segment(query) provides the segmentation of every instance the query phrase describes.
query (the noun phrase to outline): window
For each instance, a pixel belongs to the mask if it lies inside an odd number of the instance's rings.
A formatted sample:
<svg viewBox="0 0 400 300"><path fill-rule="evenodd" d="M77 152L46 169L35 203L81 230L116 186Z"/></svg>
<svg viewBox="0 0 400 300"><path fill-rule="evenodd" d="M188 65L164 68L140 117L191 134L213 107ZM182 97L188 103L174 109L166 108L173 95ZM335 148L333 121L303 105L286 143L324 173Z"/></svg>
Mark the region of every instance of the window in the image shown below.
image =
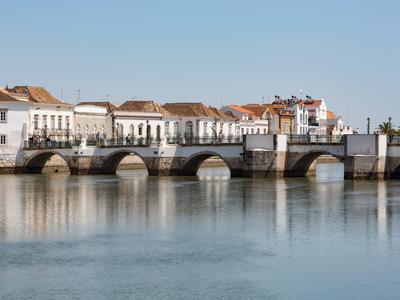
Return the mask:
<svg viewBox="0 0 400 300"><path fill-rule="evenodd" d="M169 129L170 131L169 126L170 126L169 122L165 122L165 136L167 136L168 138L169 134Z"/></svg>
<svg viewBox="0 0 400 300"><path fill-rule="evenodd" d="M207 122L204 122L203 125L203 134L204 136L208 136L208 126Z"/></svg>
<svg viewBox="0 0 400 300"><path fill-rule="evenodd" d="M138 134L140 137L143 133L143 124L139 124L138 129Z"/></svg>
<svg viewBox="0 0 400 300"><path fill-rule="evenodd" d="M47 128L47 115L43 115L42 118L42 128Z"/></svg>
<svg viewBox="0 0 400 300"><path fill-rule="evenodd" d="M254 128L251 128L251 134L254 134Z"/></svg>
<svg viewBox="0 0 400 300"><path fill-rule="evenodd" d="M66 116L66 128L69 129L70 125L70 117L68 116Z"/></svg>
<svg viewBox="0 0 400 300"><path fill-rule="evenodd" d="M7 110L0 110L0 123L6 123L7 121Z"/></svg>
<svg viewBox="0 0 400 300"><path fill-rule="evenodd" d="M263 130L264 135L265 134L267 134L267 131L265 127Z"/></svg>
<svg viewBox="0 0 400 300"><path fill-rule="evenodd" d="M178 122L174 122L174 137L178 137L179 133L179 124Z"/></svg>
<svg viewBox="0 0 400 300"><path fill-rule="evenodd" d="M34 115L34 129L36 129L36 131L39 127L39 115Z"/></svg>
<svg viewBox="0 0 400 300"><path fill-rule="evenodd" d="M0 135L0 145L6 145L7 141L6 135Z"/></svg>
<svg viewBox="0 0 400 300"><path fill-rule="evenodd" d="M130 125L129 134L132 139L134 136L134 125L132 124Z"/></svg>
<svg viewBox="0 0 400 300"><path fill-rule="evenodd" d="M62 116L58 116L58 130L61 130L62 128Z"/></svg>
<svg viewBox="0 0 400 300"><path fill-rule="evenodd" d="M55 129L55 117L53 114L51 117L50 123L50 127L51 129Z"/></svg>
<svg viewBox="0 0 400 300"><path fill-rule="evenodd" d="M261 129L257 128L257 134L260 134L260 130Z"/></svg>

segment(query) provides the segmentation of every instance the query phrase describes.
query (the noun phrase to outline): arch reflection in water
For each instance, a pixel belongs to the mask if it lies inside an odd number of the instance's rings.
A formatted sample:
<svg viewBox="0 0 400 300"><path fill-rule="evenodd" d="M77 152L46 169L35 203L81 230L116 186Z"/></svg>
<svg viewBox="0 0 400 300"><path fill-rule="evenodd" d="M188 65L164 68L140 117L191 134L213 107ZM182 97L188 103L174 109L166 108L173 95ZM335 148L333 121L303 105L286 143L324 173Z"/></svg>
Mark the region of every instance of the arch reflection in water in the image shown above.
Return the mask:
<svg viewBox="0 0 400 300"><path fill-rule="evenodd" d="M396 291L397 283L392 276L400 266L398 260L399 237L395 234L400 227L400 206L398 198L400 187L397 182L350 181L321 179L317 178L305 179L292 178L275 180L232 178L203 179L199 177L95 176L12 175L0 177L0 219L0 266L0 275L6 288L0 290L0 298L10 297L10 290L29 290L40 299L59 291L69 299L81 294L83 298L97 299L105 295L111 298L118 291L127 291L125 295L151 299L173 292L172 298L192 298L190 291L212 291L211 295L204 292L203 298L245 298L250 294L265 298L272 293L288 299L310 295L307 283L311 282L320 288L313 291L315 298L325 298L324 291L334 288L340 291L345 281L357 282L342 292L360 293L359 286L363 286L363 295L371 295L373 285L364 286L366 281L378 281L385 286L385 291ZM21 272L25 268L42 269L40 276L32 276L32 272ZM282 284L282 278L298 283L287 289L287 280ZM77 279L85 278L85 285L74 284ZM15 283L15 273L20 279ZM325 279L329 269L329 281ZM232 290L232 285L241 287ZM375 272L364 272L365 268ZM24 298L20 293L16 298Z"/></svg>

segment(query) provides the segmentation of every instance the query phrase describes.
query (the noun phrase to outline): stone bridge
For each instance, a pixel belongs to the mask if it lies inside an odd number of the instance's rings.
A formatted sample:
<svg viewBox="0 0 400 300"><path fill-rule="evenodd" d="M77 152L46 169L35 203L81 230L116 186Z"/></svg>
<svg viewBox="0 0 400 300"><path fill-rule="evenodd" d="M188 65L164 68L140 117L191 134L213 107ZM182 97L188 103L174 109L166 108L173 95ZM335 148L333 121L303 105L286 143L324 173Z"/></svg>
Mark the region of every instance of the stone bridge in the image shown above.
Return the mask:
<svg viewBox="0 0 400 300"><path fill-rule="evenodd" d="M58 155L64 159L72 174L114 174L121 160L129 154L134 154L141 158L151 176L195 176L201 163L209 157L216 156L222 159L230 170L232 177L298 177L305 176L313 162L321 155L332 155L344 164L344 177L353 179L362 178L400 178L400 145L388 144L386 136L380 135L346 135L343 141L327 142L288 142L286 135L247 135L243 144L215 144L193 145L159 144L147 146L117 147L95 147L84 146L70 148L48 149L23 149L22 158L17 166L18 172L40 173L48 160L54 155Z"/></svg>
<svg viewBox="0 0 400 300"><path fill-rule="evenodd" d="M222 145L199 145L193 146L171 145L162 146L156 145L152 146L112 147L79 147L67 149L46 149L24 150L24 158L21 167L21 172L34 173L41 173L46 163L53 155L57 155L64 159L70 170L71 174L115 174L119 164L124 157L131 154L136 155L142 159L150 176L163 176L196 175L198 169L203 161L213 156L216 156L222 159L230 170L232 176L242 176L242 160L243 144Z"/></svg>

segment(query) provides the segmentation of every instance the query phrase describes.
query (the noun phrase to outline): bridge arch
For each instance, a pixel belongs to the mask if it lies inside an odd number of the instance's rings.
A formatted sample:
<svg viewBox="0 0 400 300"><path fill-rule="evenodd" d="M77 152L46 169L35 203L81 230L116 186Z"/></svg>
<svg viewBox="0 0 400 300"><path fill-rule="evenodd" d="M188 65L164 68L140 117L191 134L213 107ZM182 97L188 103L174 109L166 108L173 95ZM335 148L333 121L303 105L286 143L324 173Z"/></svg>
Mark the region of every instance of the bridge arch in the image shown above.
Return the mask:
<svg viewBox="0 0 400 300"><path fill-rule="evenodd" d="M54 150L47 150L45 151L39 151L30 156L27 160L25 167L27 173L42 173L44 168L46 164L52 157L57 156L61 158L65 163L65 164L68 168L68 169L71 174L71 166L70 161L59 152ZM55 167L54 168L54 172L58 172L59 168Z"/></svg>
<svg viewBox="0 0 400 300"><path fill-rule="evenodd" d="M106 174L115 175L119 165L124 158L132 154L140 158L143 162L145 166L147 171L149 170L149 166L147 160L139 154L133 149L123 149L115 151L106 156L103 161L101 168L101 172L102 174Z"/></svg>
<svg viewBox="0 0 400 300"><path fill-rule="evenodd" d="M182 166L182 175L189 176L196 176L197 172L200 167L201 164L206 160L211 157L217 157L221 159L225 164L229 170L232 176L233 170L233 169L229 161L222 156L218 153L213 151L203 151L194 154L187 158L184 162Z"/></svg>
<svg viewBox="0 0 400 300"><path fill-rule="evenodd" d="M308 173L310 168L314 161L319 157L323 155L327 155L331 156L335 158L340 162L342 162L344 158L328 151L322 150L318 150L316 151L311 151L304 153L299 157L297 156L300 154L296 154L297 157L293 158L292 159L291 167L289 167L288 174L286 174L292 177L303 177L307 176Z"/></svg>

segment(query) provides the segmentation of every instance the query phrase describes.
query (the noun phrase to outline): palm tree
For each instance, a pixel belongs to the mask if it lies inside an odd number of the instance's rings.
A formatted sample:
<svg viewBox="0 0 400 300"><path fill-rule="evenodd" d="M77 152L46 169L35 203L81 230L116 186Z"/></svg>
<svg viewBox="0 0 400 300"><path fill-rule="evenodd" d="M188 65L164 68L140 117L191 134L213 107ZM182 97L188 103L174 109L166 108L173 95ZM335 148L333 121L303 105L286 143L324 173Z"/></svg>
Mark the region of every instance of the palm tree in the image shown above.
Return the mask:
<svg viewBox="0 0 400 300"><path fill-rule="evenodd" d="M394 125L392 122L391 116L390 118L389 116L388 122L381 122L383 123L379 125L379 130L387 135L388 135L389 141L392 141L394 135L398 135L399 132L394 129Z"/></svg>
<svg viewBox="0 0 400 300"><path fill-rule="evenodd" d="M389 135L393 133L393 125L391 121L387 122L383 122L383 123L379 125L379 130L384 133L388 135Z"/></svg>

